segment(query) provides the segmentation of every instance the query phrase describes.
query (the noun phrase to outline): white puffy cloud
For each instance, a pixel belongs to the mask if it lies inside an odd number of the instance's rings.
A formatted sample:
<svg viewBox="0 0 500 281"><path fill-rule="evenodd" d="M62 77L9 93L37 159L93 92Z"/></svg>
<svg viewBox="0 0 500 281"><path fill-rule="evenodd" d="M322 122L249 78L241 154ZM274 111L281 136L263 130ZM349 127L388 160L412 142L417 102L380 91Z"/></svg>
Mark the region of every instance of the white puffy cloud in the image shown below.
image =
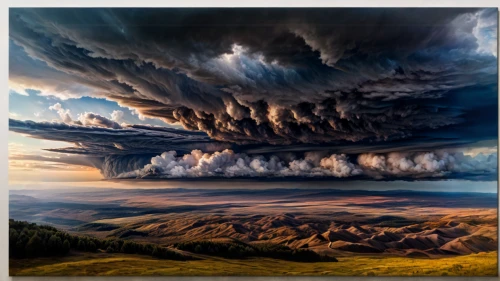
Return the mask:
<svg viewBox="0 0 500 281"><path fill-rule="evenodd" d="M111 116L111 120L116 122L119 123L123 120L124 112L119 110L115 110L110 114Z"/></svg>
<svg viewBox="0 0 500 281"><path fill-rule="evenodd" d="M319 166L316 166L314 162L310 157L305 159L295 160L288 163L273 155L268 159L261 155L251 156L244 154L235 153L231 150L226 150L219 152L215 152L211 154L197 150L178 158L175 151L164 152L159 156L153 157L150 164L146 165L143 169L121 174L118 178L154 176L167 178L188 177L210 177L214 176L229 177L256 177L260 176L269 177L304 176L322 176L345 177L361 174L361 170L349 161L346 155L331 155L320 160Z"/></svg>
<svg viewBox="0 0 500 281"><path fill-rule="evenodd" d="M73 120L69 109L64 109L60 103L57 103L49 107L49 110L53 110L57 112L61 119L64 123L69 124L73 122Z"/></svg>
<svg viewBox="0 0 500 281"><path fill-rule="evenodd" d="M497 170L497 153L487 154L480 153L475 156L467 155L462 152L451 152L440 150L432 152L406 153L399 153L395 152L386 154L362 154L358 156L358 163L363 170L374 175L382 176L386 175L399 176L414 176L423 175L442 176L447 173L495 173Z"/></svg>
<svg viewBox="0 0 500 281"><path fill-rule="evenodd" d="M98 114L97 114L90 112L86 112L84 113L79 115L78 120L79 124L85 126L95 126L99 127L117 129L122 129L121 125L116 122Z"/></svg>
<svg viewBox="0 0 500 281"><path fill-rule="evenodd" d="M61 119L64 123L72 125L91 126L95 126L99 127L116 129L120 129L123 127L118 123L114 120L120 120L123 116L123 111L115 111L111 114L112 120L98 114L90 112L86 112L78 115L77 120L73 120L71 113L69 109L64 109L60 103L56 103L48 108L57 112Z"/></svg>
<svg viewBox="0 0 500 281"><path fill-rule="evenodd" d="M145 165L144 168L120 174L117 178L144 177L175 178L189 177L193 178L200 177L329 177L341 178L356 176L363 176L377 178L382 178L386 176L401 177L442 177L450 173L462 173L485 174L496 173L497 154L485 155L481 153L474 157L458 152L439 151L419 153L360 154L356 165L344 154L338 154L326 155L320 152L311 152L305 153L304 158L284 160L275 155L268 157L260 155L248 155L241 153L236 153L228 149L219 152L205 153L199 150L194 150L190 153L179 157L175 151L165 152L158 156L153 157L150 164Z"/></svg>

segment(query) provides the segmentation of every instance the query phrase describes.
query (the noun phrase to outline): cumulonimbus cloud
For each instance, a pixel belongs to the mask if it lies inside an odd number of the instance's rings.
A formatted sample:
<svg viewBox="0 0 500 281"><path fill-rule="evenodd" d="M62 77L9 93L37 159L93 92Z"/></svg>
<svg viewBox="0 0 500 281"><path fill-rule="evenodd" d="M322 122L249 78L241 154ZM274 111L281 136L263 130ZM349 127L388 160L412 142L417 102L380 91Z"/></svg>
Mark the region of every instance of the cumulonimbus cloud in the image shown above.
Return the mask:
<svg viewBox="0 0 500 281"><path fill-rule="evenodd" d="M134 109L141 116L160 118L166 122L182 124L186 129L203 131L216 140L241 144L259 143L278 144L307 143L326 143L339 140L356 141L366 140L383 141L427 135L431 131L444 129L458 134L463 126L489 126L487 131L496 127L487 117L481 118L475 112L497 111L496 105L490 103L497 93L497 69L495 54L488 51L492 42L496 41L486 29L496 28L497 14L495 9L379 9L368 12L356 9L312 9L224 10L162 9L134 11L127 9L86 10L30 9L11 9L9 38L30 56L46 63L47 67L70 76L86 89L82 94L107 98ZM15 74L23 69L12 65L12 81L26 76ZM465 94L472 91L481 98L472 99ZM76 29L75 25L86 27Z"/></svg>
<svg viewBox="0 0 500 281"><path fill-rule="evenodd" d="M310 176L390 178L395 177L461 177L465 174L497 173L493 158L469 157L453 150L484 141L496 142L498 132L498 90L496 53L491 50L496 43L497 9L378 9L368 12L361 9L152 9L142 10L118 9L10 9L9 32L11 49L10 80L15 89L27 87L61 98L92 96L115 101L141 117L159 118L170 123L181 124L188 130L121 124L121 112L113 112L110 118L88 111L76 118L59 104L52 107L64 123L9 120L10 130L36 138L69 142L72 146L49 150L57 153L78 154L96 158L105 178L131 176L187 177L206 176L248 177L257 176ZM296 156L282 157L285 152Z"/></svg>

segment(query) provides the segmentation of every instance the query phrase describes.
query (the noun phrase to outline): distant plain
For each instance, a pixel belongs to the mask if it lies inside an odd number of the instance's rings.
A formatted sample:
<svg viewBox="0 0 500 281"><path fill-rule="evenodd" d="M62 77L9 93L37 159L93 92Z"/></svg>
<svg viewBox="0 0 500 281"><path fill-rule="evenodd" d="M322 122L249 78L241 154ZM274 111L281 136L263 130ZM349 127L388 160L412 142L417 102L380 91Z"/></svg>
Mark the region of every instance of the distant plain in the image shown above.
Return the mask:
<svg viewBox="0 0 500 281"><path fill-rule="evenodd" d="M495 193L425 192L401 190L387 191L304 189L232 190L188 189L98 189L85 191L43 190L10 190L10 218L54 226L69 233L107 239L114 238L161 245L167 247L186 241L237 241L251 245L266 243L284 245L292 249L309 249L318 253L338 258L339 263L301 263L265 258L251 258L236 260L204 255L199 261L163 261L149 257L106 253L73 253L68 256L55 259L38 258L27 261L11 260L11 274L16 275L65 275L70 272L76 275L115 275L118 271L124 275L233 275L242 273L248 275L423 275L495 275L497 266L497 201Z"/></svg>

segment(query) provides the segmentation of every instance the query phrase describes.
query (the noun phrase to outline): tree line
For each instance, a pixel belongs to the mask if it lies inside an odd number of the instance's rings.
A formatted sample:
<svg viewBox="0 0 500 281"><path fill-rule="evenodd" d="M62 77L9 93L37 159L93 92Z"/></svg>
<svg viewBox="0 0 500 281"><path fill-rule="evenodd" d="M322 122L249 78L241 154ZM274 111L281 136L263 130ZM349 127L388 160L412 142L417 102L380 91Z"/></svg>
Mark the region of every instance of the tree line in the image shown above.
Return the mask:
<svg viewBox="0 0 500 281"><path fill-rule="evenodd" d="M116 238L100 239L93 237L74 235L61 231L54 227L21 221L9 219L9 258L27 258L61 256L67 255L71 250L85 252L102 252L147 255L161 259L180 260L191 260L195 258L155 244L147 243L140 243ZM270 244L263 244L251 245L240 241L228 242L218 242L206 240L177 243L173 245L177 249L189 252L217 256L230 259L241 259L251 257L264 257L301 262L337 262L336 258L325 255L321 255L311 250L305 249L292 249L284 245Z"/></svg>
<svg viewBox="0 0 500 281"><path fill-rule="evenodd" d="M148 255L158 258L176 260L187 260L193 258L154 244L146 243L138 243L131 241L127 241L120 239L100 239L92 237L72 235L50 226L43 225L39 226L34 223L23 222L9 219L9 257L14 258L30 258L39 257L62 256L67 255L72 250L87 252L91 252L104 251L110 253L118 253Z"/></svg>
<svg viewBox="0 0 500 281"><path fill-rule="evenodd" d="M242 242L217 242L204 240L206 241L193 241L178 243L173 245L178 249L195 253L218 256L220 257L232 259L234 258L238 259L252 257L266 257L285 260L301 262L337 262L336 258L325 255L321 255L311 250L305 249L292 249L283 245L271 244L249 245Z"/></svg>

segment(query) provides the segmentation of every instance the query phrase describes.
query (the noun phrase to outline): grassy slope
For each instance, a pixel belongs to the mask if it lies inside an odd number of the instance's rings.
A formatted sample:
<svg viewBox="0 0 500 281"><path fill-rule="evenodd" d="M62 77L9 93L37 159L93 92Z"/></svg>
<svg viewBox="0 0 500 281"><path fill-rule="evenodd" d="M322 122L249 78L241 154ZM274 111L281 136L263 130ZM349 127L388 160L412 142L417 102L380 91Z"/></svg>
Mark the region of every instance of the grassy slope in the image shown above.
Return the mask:
<svg viewBox="0 0 500 281"><path fill-rule="evenodd" d="M300 263L264 258L241 260L233 260L211 257L205 260L187 261L181 261L161 260L143 256L118 254L92 253L78 254L60 258L43 258L27 260L11 260L10 267L10 275L17 276L43 275L47 276L64 275L98 275L102 276L109 275L258 275L338 275L351 276L355 275L400 276L436 276L445 275L484 276L497 276L497 252L490 252L456 257L437 259L422 259L398 257L341 257L337 263Z"/></svg>

